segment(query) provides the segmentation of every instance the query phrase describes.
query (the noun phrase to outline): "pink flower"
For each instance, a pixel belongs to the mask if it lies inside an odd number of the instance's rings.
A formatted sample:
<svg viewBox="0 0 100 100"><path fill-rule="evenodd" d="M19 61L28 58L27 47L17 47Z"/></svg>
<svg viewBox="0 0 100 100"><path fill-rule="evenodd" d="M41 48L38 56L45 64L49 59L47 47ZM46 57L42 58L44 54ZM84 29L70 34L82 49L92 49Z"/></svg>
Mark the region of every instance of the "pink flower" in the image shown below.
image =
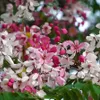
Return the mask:
<svg viewBox="0 0 100 100"><path fill-rule="evenodd" d="M30 27L28 25L24 28L26 28L26 32L30 32Z"/></svg>
<svg viewBox="0 0 100 100"><path fill-rule="evenodd" d="M23 5L24 4L24 0L15 0L16 6Z"/></svg>
<svg viewBox="0 0 100 100"><path fill-rule="evenodd" d="M25 86L25 89L24 87L23 92L26 91L31 93L33 93L31 92L36 93L36 89L31 87L32 86Z"/></svg>
<svg viewBox="0 0 100 100"><path fill-rule="evenodd" d="M55 53L50 52L52 53L47 53L47 51L43 51L37 54L37 58L40 64L48 64L52 63L52 60L51 60L54 54Z"/></svg>
<svg viewBox="0 0 100 100"><path fill-rule="evenodd" d="M68 33L67 29L63 28L62 30L61 28L62 34L67 34Z"/></svg>
<svg viewBox="0 0 100 100"><path fill-rule="evenodd" d="M25 61L29 59L29 56L27 55L25 55L24 58Z"/></svg>
<svg viewBox="0 0 100 100"><path fill-rule="evenodd" d="M84 42L79 44L79 42L80 41L76 40L73 42L69 40L70 41L67 41L63 43L64 47L69 46L70 46L70 49L71 51L76 53L77 51L77 53L81 51L83 49L85 49L86 43Z"/></svg>
<svg viewBox="0 0 100 100"><path fill-rule="evenodd" d="M8 24L3 23L2 26L2 28L5 28L3 29L7 28Z"/></svg>
<svg viewBox="0 0 100 100"><path fill-rule="evenodd" d="M60 76L64 78L66 73L66 70L63 68L61 68L60 71Z"/></svg>
<svg viewBox="0 0 100 100"><path fill-rule="evenodd" d="M14 23L10 24L6 27L11 31L9 32L15 32L19 31L19 30L18 26Z"/></svg>
<svg viewBox="0 0 100 100"><path fill-rule="evenodd" d="M34 43L33 47L38 48L40 48L40 36L37 36L35 33L33 36L33 45Z"/></svg>
<svg viewBox="0 0 100 100"><path fill-rule="evenodd" d="M57 77L56 80L57 84L62 86L63 85L65 84L65 80L61 77Z"/></svg>
<svg viewBox="0 0 100 100"><path fill-rule="evenodd" d="M46 37L43 37L39 40L41 41L40 45L42 49L43 50L47 50L49 48L50 42L50 38L45 36Z"/></svg>
<svg viewBox="0 0 100 100"><path fill-rule="evenodd" d="M14 79L12 78L11 77L7 83L8 87L12 87L11 88L13 87Z"/></svg>
<svg viewBox="0 0 100 100"><path fill-rule="evenodd" d="M75 64L74 63L72 58L67 56L63 57L65 58L61 57L60 60L60 62L61 66L62 66L69 69L71 65Z"/></svg>
<svg viewBox="0 0 100 100"><path fill-rule="evenodd" d="M25 44L27 41L27 39L25 35L21 33L20 33L16 35L16 40L20 42L19 43L22 45L26 45Z"/></svg>
<svg viewBox="0 0 100 100"><path fill-rule="evenodd" d="M47 35L50 33L51 33L51 25L50 27L49 23L45 23L42 27L42 32Z"/></svg>
<svg viewBox="0 0 100 100"><path fill-rule="evenodd" d="M31 46L34 46L34 41L33 40L29 38L27 41Z"/></svg>

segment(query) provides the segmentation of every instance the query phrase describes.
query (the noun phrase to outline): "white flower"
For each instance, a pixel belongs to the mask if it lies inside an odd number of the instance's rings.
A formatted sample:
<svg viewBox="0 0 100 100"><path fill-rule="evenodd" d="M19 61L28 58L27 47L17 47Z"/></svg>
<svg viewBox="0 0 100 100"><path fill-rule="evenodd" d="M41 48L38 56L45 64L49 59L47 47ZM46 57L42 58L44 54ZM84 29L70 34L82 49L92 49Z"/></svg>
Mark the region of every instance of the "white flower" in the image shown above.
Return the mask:
<svg viewBox="0 0 100 100"><path fill-rule="evenodd" d="M25 72L22 72L22 82L26 82L29 78Z"/></svg>
<svg viewBox="0 0 100 100"><path fill-rule="evenodd" d="M33 66L29 66L26 70L27 73L33 72L31 71L35 68Z"/></svg>
<svg viewBox="0 0 100 100"><path fill-rule="evenodd" d="M100 48L100 34L98 34L97 37L98 41L96 47L96 48Z"/></svg>
<svg viewBox="0 0 100 100"><path fill-rule="evenodd" d="M100 34L96 35L94 34L89 34L91 35L86 37L86 38L89 42L90 40L90 46L88 47L88 51L91 50L92 52L95 48L99 48L100 46ZM97 42L97 43L96 44L96 42Z"/></svg>
<svg viewBox="0 0 100 100"><path fill-rule="evenodd" d="M18 89L18 82L14 82L13 87L13 89Z"/></svg>
<svg viewBox="0 0 100 100"><path fill-rule="evenodd" d="M95 76L92 80L93 84L98 83L98 78Z"/></svg>
<svg viewBox="0 0 100 100"><path fill-rule="evenodd" d="M34 20L32 13L27 10L29 9L25 6L20 5L18 9L18 12L14 15L20 18L21 17L25 19L31 21L29 20Z"/></svg>
<svg viewBox="0 0 100 100"><path fill-rule="evenodd" d="M70 69L69 75L71 76L68 78L73 79L77 78L77 75L78 71L75 69Z"/></svg>
<svg viewBox="0 0 100 100"><path fill-rule="evenodd" d="M5 13L0 16L3 21L7 23L12 23L12 16L11 18L10 13Z"/></svg>
<svg viewBox="0 0 100 100"><path fill-rule="evenodd" d="M38 78L39 74L37 73L36 73L32 75L32 80L36 80Z"/></svg>
<svg viewBox="0 0 100 100"><path fill-rule="evenodd" d="M43 64L42 66L41 64L41 72L50 72L52 68L53 67L47 64Z"/></svg>
<svg viewBox="0 0 100 100"><path fill-rule="evenodd" d="M29 3L29 9L32 11L34 11L35 8L33 7L39 6L39 5L38 1L32 0L27 0L27 4L28 2L27 6Z"/></svg>
<svg viewBox="0 0 100 100"><path fill-rule="evenodd" d="M12 46L10 38L9 39L8 34L5 30L3 33L2 31L0 37L0 55L1 61L0 59L1 64L0 62L0 67L2 67L4 59L7 61L9 61L7 62L11 65L15 64L14 63L11 57L12 55L13 50L13 46ZM4 36L5 36L5 39L2 39L1 37Z"/></svg>
<svg viewBox="0 0 100 100"><path fill-rule="evenodd" d="M38 80L39 74L38 73L34 73L30 78L31 82L33 86L38 86L39 84L38 85Z"/></svg>
<svg viewBox="0 0 100 100"><path fill-rule="evenodd" d="M25 11L24 9L23 18L24 18L29 21L35 20L34 19L34 18L31 12L30 12L26 9Z"/></svg>
<svg viewBox="0 0 100 100"><path fill-rule="evenodd" d="M47 94L42 90L39 91L35 94L37 95L41 98L42 98Z"/></svg>
<svg viewBox="0 0 100 100"><path fill-rule="evenodd" d="M88 53L86 57L86 60L89 62L96 63L97 56L93 53Z"/></svg>
<svg viewBox="0 0 100 100"><path fill-rule="evenodd" d="M85 77L85 73L83 71L79 71L81 72L78 72L77 77L80 78L84 78Z"/></svg>
<svg viewBox="0 0 100 100"><path fill-rule="evenodd" d="M34 18L31 12L29 12L28 8L25 6L20 5L18 8L18 10L14 16L11 12L10 14L10 12L2 14L1 16L1 20L2 18L4 22L8 23L12 23L14 21L15 22L19 22L23 19L30 20L28 21L34 20Z"/></svg>
<svg viewBox="0 0 100 100"><path fill-rule="evenodd" d="M13 10L13 6L10 2L8 5L7 3L7 8L5 9L9 12L12 12Z"/></svg>
<svg viewBox="0 0 100 100"><path fill-rule="evenodd" d="M78 77L76 75L72 74L72 76L71 74L69 78L72 79L76 79Z"/></svg>
<svg viewBox="0 0 100 100"><path fill-rule="evenodd" d="M88 35L86 38L88 41L92 41L94 39L95 35L96 34L91 33L89 37Z"/></svg>
<svg viewBox="0 0 100 100"><path fill-rule="evenodd" d="M99 30L100 28L100 24L99 22L96 26Z"/></svg>

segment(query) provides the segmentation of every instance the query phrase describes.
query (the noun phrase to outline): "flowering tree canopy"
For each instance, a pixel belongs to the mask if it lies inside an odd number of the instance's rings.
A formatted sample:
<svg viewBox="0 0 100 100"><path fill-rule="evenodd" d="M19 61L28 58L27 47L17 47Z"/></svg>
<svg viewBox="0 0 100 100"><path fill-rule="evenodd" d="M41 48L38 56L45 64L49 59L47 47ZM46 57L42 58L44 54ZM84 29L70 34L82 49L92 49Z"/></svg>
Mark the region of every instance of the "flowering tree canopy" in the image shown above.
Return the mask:
<svg viewBox="0 0 100 100"><path fill-rule="evenodd" d="M48 87L54 88L58 86L63 86L68 83L67 82L68 80L77 79L81 79L84 81L90 80L95 84L100 85L100 31L98 33L97 35L93 34L93 33L88 36L86 36L86 38L84 42L80 42L78 39L72 40L68 37L73 37L77 34L77 30L74 25L76 21L74 16L80 16L83 18L83 22L77 24L84 24L84 20L88 19L87 18L85 12L82 11L85 9L89 9L83 6L80 1L74 0L66 0L66 2L65 7L61 8L57 5L56 7L57 3L55 0L44 0L44 2L40 2L35 0L15 0L13 1L15 2L11 1L12 4L8 4L7 6L6 13L2 14L1 17L2 20L0 26L0 91L17 92L24 92L26 91L32 94L36 94L42 98L47 94L41 89L45 86L50 86ZM60 11L61 14L63 12L61 19L57 17ZM67 28L66 29L66 25L71 25L74 27ZM100 23L95 26L100 30L100 27ZM33 23L29 25L26 22L28 21Z"/></svg>

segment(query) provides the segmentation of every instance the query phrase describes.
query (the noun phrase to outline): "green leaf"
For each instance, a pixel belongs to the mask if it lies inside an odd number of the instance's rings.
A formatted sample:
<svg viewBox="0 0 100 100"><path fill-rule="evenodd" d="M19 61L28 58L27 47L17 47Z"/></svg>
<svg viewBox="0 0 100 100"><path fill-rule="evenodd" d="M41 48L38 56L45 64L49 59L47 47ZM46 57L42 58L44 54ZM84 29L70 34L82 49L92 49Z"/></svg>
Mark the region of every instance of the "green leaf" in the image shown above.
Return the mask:
<svg viewBox="0 0 100 100"><path fill-rule="evenodd" d="M74 88L74 89L71 90L76 94L77 97L77 100L84 100L83 96L80 90Z"/></svg>
<svg viewBox="0 0 100 100"><path fill-rule="evenodd" d="M0 95L0 100L43 100L38 97L38 96L30 94L26 92L25 93L17 92L14 93L10 92L1 92Z"/></svg>
<svg viewBox="0 0 100 100"><path fill-rule="evenodd" d="M5 67L9 67L10 65L4 58L3 65L3 69Z"/></svg>

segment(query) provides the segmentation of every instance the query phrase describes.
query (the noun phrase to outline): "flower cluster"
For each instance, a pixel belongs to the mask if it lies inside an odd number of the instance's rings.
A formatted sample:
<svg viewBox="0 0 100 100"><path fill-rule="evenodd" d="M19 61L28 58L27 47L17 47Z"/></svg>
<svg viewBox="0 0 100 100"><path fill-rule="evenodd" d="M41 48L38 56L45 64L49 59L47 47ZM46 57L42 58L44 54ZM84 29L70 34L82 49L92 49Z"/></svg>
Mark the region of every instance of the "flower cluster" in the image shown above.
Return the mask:
<svg viewBox="0 0 100 100"><path fill-rule="evenodd" d="M61 27L68 25L75 25L75 22L77 22L76 17L77 16L81 17L82 18L82 22L78 23L78 27L79 25L83 25L85 20L87 20L87 16L85 12L83 11L85 10L89 10L77 0L67 0L65 1L63 6L59 7L60 3L60 0L58 3L57 0L42 0L39 2L35 0L13 0L15 1L10 0L13 2L9 4L8 4L6 8L6 13L2 14L1 17L2 20L7 23L11 23L15 22L20 23L27 21L25 20L29 21L33 21L35 25L41 25L41 23L45 22L45 20L49 22L53 22L56 25L63 26ZM71 34L73 34L72 31Z"/></svg>
<svg viewBox="0 0 100 100"><path fill-rule="evenodd" d="M42 87L46 85L50 87L54 88L57 86L62 86L66 84L68 79L75 79L92 80L92 82L100 85L100 49L100 31L98 35L90 34L91 35L86 37L87 41L85 42L81 42L78 40L71 41L70 39L67 39L68 35L72 36L78 32L74 26L75 22L76 21L75 16L80 16L83 18L83 22L77 24L84 24L84 20L86 20L86 14L83 12L84 6L80 5L82 4L76 0L66 0L66 2L64 6L63 7L59 7L56 0L43 0L39 2L35 0L13 0L15 1L9 0L13 3L7 5L7 9L5 14L1 15L1 19L3 19L3 20L0 24L0 91L19 92L24 92L26 91L30 93L38 95L42 98L45 94L45 93L42 89ZM27 21L26 20L33 23L31 25L27 25ZM100 29L100 25L99 23L96 27ZM72 27L67 29L67 24L68 26L72 25ZM60 19L58 17L60 12L61 16L62 15Z"/></svg>
<svg viewBox="0 0 100 100"><path fill-rule="evenodd" d="M46 94L42 91L42 87L46 85L52 87L65 85L67 81L67 79L72 79L81 78L85 80L91 80L94 82L92 83L100 84L100 63L97 63L98 54L100 53L100 33L99 35L95 35L91 34L91 35L87 37L88 42L84 42L80 43L79 42L78 40L73 41L69 40L62 42L59 40L62 35L67 35L67 31L65 28L61 29L59 27L55 26L51 26L51 24L47 23L44 24L40 27L34 25L31 27L22 25L18 25L13 23L14 24L2 24L2 26L0 34L0 66L1 70L0 75L0 90L3 91L8 91L12 92L16 91L20 91L22 92L27 91L31 93L34 93L38 95L42 94L44 95ZM56 33L54 38L50 38L50 36L55 29L58 30L61 35L57 34ZM99 27L100 26L98 23L97 27ZM74 73L70 72L73 70Z"/></svg>
<svg viewBox="0 0 100 100"><path fill-rule="evenodd" d="M2 15L1 16L1 17L4 21L8 23L12 23L14 20L14 22L18 22L22 20L20 19L25 19L30 21L33 20L34 20L34 18L32 14L32 10L33 12L35 8L36 7L40 4L36 1L32 0L27 0L27 2L24 1L26 0L17 0L13 1L15 2L17 9L16 7L17 10L15 14L14 11L14 6L12 4L8 4L7 7L7 11L6 9L7 13L5 13Z"/></svg>
<svg viewBox="0 0 100 100"><path fill-rule="evenodd" d="M79 67L81 66L81 69L78 71L76 71L70 75L71 80L72 79L77 78L82 78L84 80L92 80L93 83L100 85L100 76L99 78L100 74L100 56L99 58L100 52L100 34L96 35L92 33L93 34L89 34L91 35L86 37L86 38L89 43L87 48L79 58L80 62L81 60L81 65ZM100 24L97 24L96 27L100 29Z"/></svg>

